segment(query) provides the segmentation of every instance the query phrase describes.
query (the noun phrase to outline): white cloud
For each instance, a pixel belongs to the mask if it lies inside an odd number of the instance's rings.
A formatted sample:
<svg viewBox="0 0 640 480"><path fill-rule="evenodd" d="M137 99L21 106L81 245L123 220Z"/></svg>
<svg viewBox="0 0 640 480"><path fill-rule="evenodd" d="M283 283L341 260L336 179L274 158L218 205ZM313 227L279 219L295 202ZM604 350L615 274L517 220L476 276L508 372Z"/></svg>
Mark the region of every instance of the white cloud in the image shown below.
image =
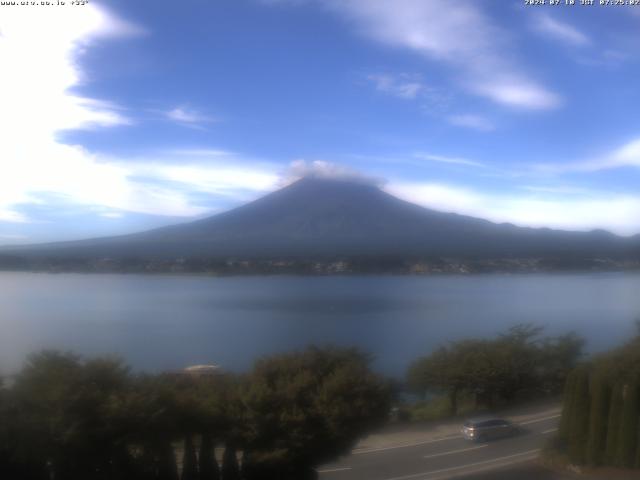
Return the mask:
<svg viewBox="0 0 640 480"><path fill-rule="evenodd" d="M169 154L178 156L182 156L197 157L215 159L229 157L233 155L231 152L224 150L208 148L183 148L181 149L175 149L168 152Z"/></svg>
<svg viewBox="0 0 640 480"><path fill-rule="evenodd" d="M5 208L0 208L0 221L18 223L26 222L27 218L23 215L16 211L12 210L8 207L3 207Z"/></svg>
<svg viewBox="0 0 640 480"><path fill-rule="evenodd" d="M377 90L404 99L414 99L420 96L427 88L420 77L416 75L404 74L395 75L387 74L372 74L367 76L367 79L372 82Z"/></svg>
<svg viewBox="0 0 640 480"><path fill-rule="evenodd" d="M24 235L16 234L0 234L0 240L4 241L8 241L15 242L25 240L29 238Z"/></svg>
<svg viewBox="0 0 640 480"><path fill-rule="evenodd" d="M215 122L217 120L212 117L203 114L187 106L178 106L166 112L165 111L165 116L170 120L186 126L202 128L203 124Z"/></svg>
<svg viewBox="0 0 640 480"><path fill-rule="evenodd" d="M591 40L586 35L570 24L558 21L547 14L542 14L537 17L534 27L540 34L553 40L557 40L575 46L586 46L591 44Z"/></svg>
<svg viewBox="0 0 640 480"><path fill-rule="evenodd" d="M104 212L99 214L99 216L106 218L114 219L118 219L123 217L124 215L122 212L110 211L106 212Z"/></svg>
<svg viewBox="0 0 640 480"><path fill-rule="evenodd" d="M475 114L456 114L447 116L447 121L452 125L486 132L495 130L494 124L484 116Z"/></svg>
<svg viewBox="0 0 640 480"><path fill-rule="evenodd" d="M401 182L388 183L386 190L399 197L426 207L487 219L497 222L508 222L519 226L542 227L586 231L596 229L605 229L621 235L637 234L640 230L640 197L629 195L614 195L596 192L579 195L574 192L567 195L557 194L553 199L546 193L542 196L534 194L498 194L486 193L451 185L435 183Z"/></svg>
<svg viewBox="0 0 640 480"><path fill-rule="evenodd" d="M561 101L559 96L531 79L531 75L509 58L509 42L503 31L497 28L479 8L476 2L465 0L447 3L445 8L441 0L325 0L325 4L354 23L363 34L383 44L416 52L431 60L443 62L456 70L462 79L461 84L471 93L482 96L504 105L527 109L550 109L559 106Z"/></svg>
<svg viewBox="0 0 640 480"><path fill-rule="evenodd" d="M608 167L612 168L628 166L640 167L640 138L631 141L619 148L615 150L609 158L603 162L603 167Z"/></svg>
<svg viewBox="0 0 640 480"><path fill-rule="evenodd" d="M474 167L486 167L483 163L464 158L430 154L423 153L419 153L414 155L415 158L441 163L457 165L469 166Z"/></svg>
<svg viewBox="0 0 640 480"><path fill-rule="evenodd" d="M320 160L310 161L300 159L292 162L283 177L283 183L289 183L304 177L313 177L318 178L349 181L379 186L384 183L383 179L374 176L368 175L348 167L334 163Z"/></svg>
<svg viewBox="0 0 640 480"><path fill-rule="evenodd" d="M13 209L15 204L35 201L33 192L56 192L78 197L105 197L115 173L114 168L96 163L95 159L80 147L61 144L56 138L61 130L117 126L129 123L117 106L104 101L86 98L70 93L71 88L82 84L84 79L76 60L96 39L142 33L140 29L114 17L101 8L90 5L82 8L4 8L0 20L0 63L3 67L0 79L0 130L2 137L0 144L0 217L10 221L24 221L25 217Z"/></svg>
<svg viewBox="0 0 640 480"><path fill-rule="evenodd" d="M229 157L215 163L204 164L200 162L195 162L187 157L175 157L170 161L161 163L139 162L128 162L122 166L128 170L128 175L135 178L140 176L146 180L182 184L184 188L191 192L201 192L211 194L217 194L232 195L236 192L244 190L263 192L273 189L278 184L279 176L274 167L270 169L253 164L246 161L238 161L238 157ZM239 163L244 166L233 165Z"/></svg>
<svg viewBox="0 0 640 480"><path fill-rule="evenodd" d="M496 75L495 78L477 82L470 81L468 84L469 89L477 94L485 96L499 103L525 108L542 110L555 108L562 104L559 96L542 87L524 80L516 75L505 74L503 75Z"/></svg>
<svg viewBox="0 0 640 480"><path fill-rule="evenodd" d="M534 166L535 170L542 173L553 174L559 174L573 172L595 172L626 167L640 168L640 138L636 138L610 152L593 159L583 161L559 164L539 164Z"/></svg>
<svg viewBox="0 0 640 480"><path fill-rule="evenodd" d="M570 195L586 195L590 193L587 189L578 187L562 185L523 185L518 188L531 192L547 194L557 195L555 194Z"/></svg>
<svg viewBox="0 0 640 480"><path fill-rule="evenodd" d="M79 64L82 53L100 39L143 34L142 29L116 18L106 10L92 4L83 7L29 8L4 8L0 20L0 63L2 67L0 78L0 172L0 220L7 222L27 222L24 205L43 203L42 196L52 197L81 206L100 206L117 211L162 215L189 216L205 213L207 207L194 202L189 192L216 191L239 189L267 189L278 180L276 175L232 167L239 160L228 152L215 151L218 155L214 163L211 150L197 149L171 153L163 164L146 161L100 157L80 146L61 143L57 135L62 130L112 127L131 123L118 106L106 101L82 97L69 92L87 81ZM175 119L185 122L203 121L204 117L191 110L177 108L172 112Z"/></svg>

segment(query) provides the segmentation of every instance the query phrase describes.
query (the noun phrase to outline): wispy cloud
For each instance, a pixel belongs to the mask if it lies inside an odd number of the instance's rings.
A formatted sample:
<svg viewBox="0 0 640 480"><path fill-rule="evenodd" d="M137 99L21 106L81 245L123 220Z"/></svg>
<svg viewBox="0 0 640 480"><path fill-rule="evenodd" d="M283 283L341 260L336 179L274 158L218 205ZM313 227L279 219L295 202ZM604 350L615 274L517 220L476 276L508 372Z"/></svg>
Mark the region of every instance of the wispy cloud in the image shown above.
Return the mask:
<svg viewBox="0 0 640 480"><path fill-rule="evenodd" d="M118 219L123 217L124 213L122 212L112 211L109 211L105 212L99 213L99 216L106 218Z"/></svg>
<svg viewBox="0 0 640 480"><path fill-rule="evenodd" d="M423 153L418 153L413 156L416 158L429 161L448 164L459 165L484 168L486 165L480 162L479 162L464 158L439 155Z"/></svg>
<svg viewBox="0 0 640 480"><path fill-rule="evenodd" d="M541 173L558 174L573 172L596 172L626 167L640 168L640 138L636 138L623 145L595 158L582 161L562 163L546 164L536 164L533 169Z"/></svg>
<svg viewBox="0 0 640 480"><path fill-rule="evenodd" d="M548 14L540 14L536 19L534 26L535 30L543 36L552 40L558 40L566 44L574 46L587 46L591 44L590 38L575 27L569 24L553 18Z"/></svg>
<svg viewBox="0 0 640 480"><path fill-rule="evenodd" d="M510 43L505 33L501 30L485 15L476 2L464 0L449 4L444 8L441 0L325 0L323 3L352 22L361 33L380 43L413 51L433 61L446 63L457 71L460 77L459 82L468 92L488 98L495 102L512 107L544 110L560 106L561 100L557 94L532 79L531 75L509 57Z"/></svg>
<svg viewBox="0 0 640 480"><path fill-rule="evenodd" d="M640 230L640 196L628 195L613 195L606 193L593 192L580 195L573 193L568 195L556 194L552 199L547 195L513 193L509 194L490 193L448 184L439 183L395 182L387 185L386 189L391 193L404 199L430 208L488 219L498 223L506 222L521 226L538 227L547 227L570 230L586 231L596 229L605 229L623 235L637 234Z"/></svg>
<svg viewBox="0 0 640 480"><path fill-rule="evenodd" d="M193 157L176 156L165 158L163 162L144 161L134 162L129 160L121 165L127 169L129 178L140 183L153 183L164 185L166 190L174 191L188 199L188 193L200 192L212 195L233 195L240 191L264 192L274 188L277 184L279 176L275 167L269 168L238 156L231 156L219 159L217 161L204 163ZM189 215L188 211L182 214Z"/></svg>
<svg viewBox="0 0 640 480"><path fill-rule="evenodd" d="M0 241L4 241L15 242L26 240L27 238L29 238L24 235L16 234L0 234Z"/></svg>
<svg viewBox="0 0 640 480"><path fill-rule="evenodd" d="M179 124L193 128L204 129L204 125L212 123L218 120L208 115L203 114L198 111L187 106L178 106L164 113L166 118Z"/></svg>
<svg viewBox="0 0 640 480"><path fill-rule="evenodd" d="M349 167L331 162L320 160L309 161L302 159L292 161L282 178L282 183L289 183L304 177L311 177L338 180L342 180L379 186L386 182L382 178L367 174Z"/></svg>
<svg viewBox="0 0 640 480"><path fill-rule="evenodd" d="M379 92L402 100L413 101L418 105L421 112L439 117L449 110L452 94L442 89L429 84L424 81L422 75L415 73L377 73L366 75L365 80Z"/></svg>
<svg viewBox="0 0 640 480"><path fill-rule="evenodd" d="M381 92L405 99L416 99L429 88L424 83L419 75L402 73L397 75L387 74L372 74L367 76L367 80L373 83L376 89Z"/></svg>
<svg viewBox="0 0 640 480"><path fill-rule="evenodd" d="M468 128L484 132L487 132L495 130L495 125L489 119L484 116L475 114L456 114L450 115L446 118L451 125Z"/></svg>
<svg viewBox="0 0 640 480"><path fill-rule="evenodd" d="M14 203L9 203L9 204L0 209L0 221L18 223L26 222L29 220L25 216L18 212L12 209Z"/></svg>
<svg viewBox="0 0 640 480"><path fill-rule="evenodd" d="M586 195L592 193L587 189L573 186L563 185L521 185L519 188L530 192L537 193L557 195L557 194L564 195ZM604 195L601 192L600 195Z"/></svg>

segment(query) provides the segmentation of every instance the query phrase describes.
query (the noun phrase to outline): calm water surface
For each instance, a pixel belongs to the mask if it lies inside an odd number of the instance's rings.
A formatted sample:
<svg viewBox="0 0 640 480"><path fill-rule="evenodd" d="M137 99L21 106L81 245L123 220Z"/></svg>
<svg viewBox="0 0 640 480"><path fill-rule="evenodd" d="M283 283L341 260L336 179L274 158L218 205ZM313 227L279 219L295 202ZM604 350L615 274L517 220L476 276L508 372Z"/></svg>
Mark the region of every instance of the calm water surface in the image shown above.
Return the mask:
<svg viewBox="0 0 640 480"><path fill-rule="evenodd" d="M137 369L153 370L172 369L198 363L216 363L233 370L246 370L255 358L264 354L315 344L356 345L376 355L375 367L385 373L401 375L410 361L445 341L471 336L490 336L516 323L531 322L546 326L549 335L575 330L588 338L588 348L593 351L612 347L634 332L633 321L640 317L640 274L487 275L465 276L257 277L216 278L189 276L163 276L0 273L0 371L17 369L28 353L43 348L70 349L82 354L118 354Z"/></svg>

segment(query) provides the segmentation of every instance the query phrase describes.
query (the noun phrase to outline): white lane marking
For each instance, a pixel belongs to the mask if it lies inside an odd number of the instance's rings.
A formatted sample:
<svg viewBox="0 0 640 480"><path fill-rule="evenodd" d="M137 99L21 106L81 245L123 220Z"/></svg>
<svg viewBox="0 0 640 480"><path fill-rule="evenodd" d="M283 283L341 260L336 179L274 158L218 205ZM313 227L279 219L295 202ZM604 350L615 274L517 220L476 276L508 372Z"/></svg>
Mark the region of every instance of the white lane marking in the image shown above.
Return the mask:
<svg viewBox="0 0 640 480"><path fill-rule="evenodd" d="M424 441L412 443L395 445L387 447L357 450L352 452L352 455L356 455L365 454L383 451L410 447L417 446L445 441L449 440L462 438L462 435L457 434Z"/></svg>
<svg viewBox="0 0 640 480"><path fill-rule="evenodd" d="M557 428L552 428L554 429L549 429L541 432L541 434L546 434L555 432L559 429Z"/></svg>
<svg viewBox="0 0 640 480"><path fill-rule="evenodd" d="M424 456L423 458L427 458L425 459L431 458L449 455L468 451L475 450L489 446L487 445L489 444L485 444L474 447L473 447L461 449L445 452L434 454Z"/></svg>
<svg viewBox="0 0 640 480"><path fill-rule="evenodd" d="M549 420L555 418L557 418L561 416L561 414L557 414L555 415L549 416L524 422L520 422L519 425L526 425L530 424L544 421Z"/></svg>
<svg viewBox="0 0 640 480"><path fill-rule="evenodd" d="M461 470L466 468L500 462L504 460L520 457L527 455L537 454L541 449L536 449L492 459L463 465L436 470L414 474L390 478L385 480L404 480L432 475L457 470Z"/></svg>
<svg viewBox="0 0 640 480"><path fill-rule="evenodd" d="M321 474L324 473L328 473L344 471L352 470L352 467L343 467L339 468L334 468L317 470L317 473Z"/></svg>

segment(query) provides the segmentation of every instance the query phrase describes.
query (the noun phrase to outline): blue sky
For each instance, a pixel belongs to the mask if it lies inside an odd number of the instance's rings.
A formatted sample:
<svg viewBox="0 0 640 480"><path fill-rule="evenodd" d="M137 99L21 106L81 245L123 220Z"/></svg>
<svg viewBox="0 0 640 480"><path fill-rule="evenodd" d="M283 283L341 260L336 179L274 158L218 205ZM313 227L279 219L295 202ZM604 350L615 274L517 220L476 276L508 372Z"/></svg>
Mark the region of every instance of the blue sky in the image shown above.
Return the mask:
<svg viewBox="0 0 640 480"><path fill-rule="evenodd" d="M637 112L640 101L640 7L525 6L523 0L273 0L93 1L87 6L0 6L0 166L0 243L21 243L124 233L187 220L232 208L311 172L332 177L357 176L381 183L388 192L425 206L524 225L584 230L602 228L626 235L640 233L640 126Z"/></svg>

